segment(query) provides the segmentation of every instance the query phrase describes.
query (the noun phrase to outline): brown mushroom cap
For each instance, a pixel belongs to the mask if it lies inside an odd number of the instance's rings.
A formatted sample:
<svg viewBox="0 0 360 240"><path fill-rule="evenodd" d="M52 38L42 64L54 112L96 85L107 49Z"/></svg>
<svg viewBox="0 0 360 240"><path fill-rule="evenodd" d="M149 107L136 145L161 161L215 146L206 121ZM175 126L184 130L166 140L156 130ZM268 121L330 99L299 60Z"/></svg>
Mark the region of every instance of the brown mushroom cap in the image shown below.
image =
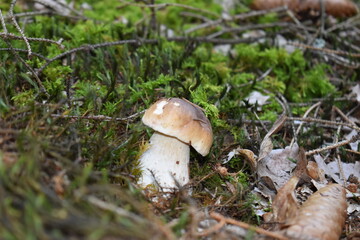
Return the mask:
<svg viewBox="0 0 360 240"><path fill-rule="evenodd" d="M326 13L335 17L349 17L357 14L358 13L358 9L356 5L352 2L348 0L324 0L325 6L325 11ZM300 2L299 7L299 11L307 11L311 10L320 11L321 9L319 0L305 0L301 1Z"/></svg>
<svg viewBox="0 0 360 240"><path fill-rule="evenodd" d="M269 9L286 5L291 10L298 13L301 12L305 12L313 10L319 12L321 9L320 4L320 0L253 0L251 7L257 10L262 10ZM324 0L325 8L326 13L335 17L349 17L357 14L358 10L357 6L350 0Z"/></svg>
<svg viewBox="0 0 360 240"><path fill-rule="evenodd" d="M177 98L169 98L171 99L162 98L157 101L147 109L142 119L143 123L156 131L169 136L175 137L181 141L191 145L199 153L204 156L208 154L213 140L212 130L211 125L201 108L187 101Z"/></svg>

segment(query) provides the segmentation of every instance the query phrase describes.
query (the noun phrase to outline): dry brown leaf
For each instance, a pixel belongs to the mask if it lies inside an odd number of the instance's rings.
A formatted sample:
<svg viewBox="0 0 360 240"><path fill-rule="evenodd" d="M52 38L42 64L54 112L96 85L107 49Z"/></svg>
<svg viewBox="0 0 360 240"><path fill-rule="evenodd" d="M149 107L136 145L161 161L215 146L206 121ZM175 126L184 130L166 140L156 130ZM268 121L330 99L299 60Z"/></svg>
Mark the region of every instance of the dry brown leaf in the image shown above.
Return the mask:
<svg viewBox="0 0 360 240"><path fill-rule="evenodd" d="M258 178L269 177L275 185L276 190L282 187L291 177L291 171L295 168L296 164L290 160L293 159L297 159L298 155L299 148L297 144L295 144L291 147L287 147L284 149L275 149L270 152L265 158L258 162L257 172Z"/></svg>
<svg viewBox="0 0 360 240"><path fill-rule="evenodd" d="M270 137L281 129L285 122L287 117L283 114L275 121L272 127L269 131L265 136L260 146L260 149L258 161L260 161L266 157L270 153L273 148L273 145L271 140Z"/></svg>
<svg viewBox="0 0 360 240"><path fill-rule="evenodd" d="M282 232L291 239L302 240L338 240L340 236L345 223L347 206L346 201L346 191L340 184L332 184L326 186L315 193L302 205L295 217L290 218L282 228L283 228Z"/></svg>
<svg viewBox="0 0 360 240"><path fill-rule="evenodd" d="M255 170L257 166L257 162L255 158L255 154L250 150L246 149L239 149L238 152L239 155L245 158L246 162L249 163L250 166L253 171Z"/></svg>
<svg viewBox="0 0 360 240"><path fill-rule="evenodd" d="M357 14L358 10L357 6L352 2L348 0L324 0L325 5L326 13L335 17L349 17ZM298 0L299 4L298 7L300 8L296 11L308 11L312 10L319 11L321 10L320 4L320 0L316 1L312 0L305 0L300 1Z"/></svg>
<svg viewBox="0 0 360 240"><path fill-rule="evenodd" d="M297 13L315 11L320 12L321 9L320 4L320 0L261 0L254 0L251 6L253 9L260 10L269 9L286 5L289 9ZM357 6L352 2L348 0L324 0L325 8L326 13L335 17L349 17L357 14L358 10Z"/></svg>
<svg viewBox="0 0 360 240"><path fill-rule="evenodd" d="M306 168L307 172L308 175L313 179L317 181L318 179L319 181L321 177L321 173L316 162L312 161L309 161Z"/></svg>
<svg viewBox="0 0 360 240"><path fill-rule="evenodd" d="M243 149L239 147L240 148L234 149L228 153L227 158L228 159L223 160L223 164L224 164L230 161L235 155L239 155L245 158L245 160L250 166L253 171L255 171L257 166L257 158L255 154L250 150L246 149Z"/></svg>
<svg viewBox="0 0 360 240"><path fill-rule="evenodd" d="M293 176L281 189L279 189L277 194L272 204L272 217L267 219L266 218L267 222L278 222L283 223L287 219L294 217L297 213L298 207L297 201L295 195L295 189L299 181L299 179L297 176Z"/></svg>
<svg viewBox="0 0 360 240"><path fill-rule="evenodd" d="M297 162L296 168L294 170L293 175L288 182L278 190L277 194L272 204L272 217L269 221L284 223L288 219L293 217L297 214L298 206L297 200L295 196L295 189L300 180L306 181L310 181L307 171L306 167L308 162L305 154L305 150L302 148L298 151L298 155L296 156Z"/></svg>

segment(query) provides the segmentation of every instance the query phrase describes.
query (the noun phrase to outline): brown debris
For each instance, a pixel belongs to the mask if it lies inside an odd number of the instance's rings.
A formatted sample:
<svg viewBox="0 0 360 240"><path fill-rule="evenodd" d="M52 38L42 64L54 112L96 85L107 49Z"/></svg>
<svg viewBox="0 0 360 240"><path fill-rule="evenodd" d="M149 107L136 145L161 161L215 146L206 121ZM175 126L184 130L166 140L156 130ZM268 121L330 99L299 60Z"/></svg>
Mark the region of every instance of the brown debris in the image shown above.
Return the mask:
<svg viewBox="0 0 360 240"><path fill-rule="evenodd" d="M321 10L320 4L320 0L316 1L317 0L254 0L251 6L254 9L258 10L262 10L269 9L286 5L289 9L297 13L312 12L310 11L320 12ZM325 10L326 13L335 17L350 17L358 13L358 9L356 5L352 2L348 0L324 0Z"/></svg>
<svg viewBox="0 0 360 240"><path fill-rule="evenodd" d="M340 184L332 184L326 186L315 193L302 205L295 217L289 219L283 227L283 231L286 236L292 239L315 239L338 240L342 232L345 223L347 203L346 202L345 190Z"/></svg>

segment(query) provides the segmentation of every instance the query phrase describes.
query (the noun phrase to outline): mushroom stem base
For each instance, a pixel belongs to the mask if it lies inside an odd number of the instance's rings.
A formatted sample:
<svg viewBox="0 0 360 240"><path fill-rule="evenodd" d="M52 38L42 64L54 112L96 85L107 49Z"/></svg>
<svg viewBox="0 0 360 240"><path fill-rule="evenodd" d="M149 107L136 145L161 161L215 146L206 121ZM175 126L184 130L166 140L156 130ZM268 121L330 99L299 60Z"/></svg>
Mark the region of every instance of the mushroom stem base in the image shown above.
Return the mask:
<svg viewBox="0 0 360 240"><path fill-rule="evenodd" d="M173 191L174 189L178 189L178 185L183 186L189 182L189 166L190 148L188 144L180 141L176 138L165 135L158 132L155 132L150 139L150 146L143 154L140 159L140 167L143 172L138 182L139 185L144 188L154 186L163 190L164 191Z"/></svg>

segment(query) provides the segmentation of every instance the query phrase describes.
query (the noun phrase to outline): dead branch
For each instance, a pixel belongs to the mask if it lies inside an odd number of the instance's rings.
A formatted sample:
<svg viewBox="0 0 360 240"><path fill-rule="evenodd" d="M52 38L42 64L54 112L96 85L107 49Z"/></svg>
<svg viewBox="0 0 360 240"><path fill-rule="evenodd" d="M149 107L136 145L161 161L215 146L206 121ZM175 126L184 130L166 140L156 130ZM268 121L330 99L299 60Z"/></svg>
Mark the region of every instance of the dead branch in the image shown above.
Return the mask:
<svg viewBox="0 0 360 240"><path fill-rule="evenodd" d="M266 230L249 224L242 222L236 220L231 218L228 218L218 213L213 212L209 214L212 218L220 222L220 221L224 221L229 224L235 225L248 230L253 231L259 234L263 235L277 239L283 240L287 240L287 238L280 234L272 232Z"/></svg>
<svg viewBox="0 0 360 240"><path fill-rule="evenodd" d="M345 145L358 141L360 138L360 131L358 134L354 136L350 139L348 140L344 140L335 144L321 148L320 148L306 152L306 154L307 156L317 154L321 152L326 151L333 149L338 148Z"/></svg>
<svg viewBox="0 0 360 240"><path fill-rule="evenodd" d="M69 115L51 114L50 116L54 118L71 119L77 120L82 119L90 120L103 121L128 121L132 119L134 119L138 117L146 111L144 109L143 111L136 113L124 118L115 118L102 115L90 116L81 116Z"/></svg>
<svg viewBox="0 0 360 240"><path fill-rule="evenodd" d="M319 123L332 126L345 126L358 131L360 132L360 128L352 124L348 124L348 123L332 121L320 119L310 118L291 117L290 116L289 118L288 116L287 121L297 121L310 122Z"/></svg>

